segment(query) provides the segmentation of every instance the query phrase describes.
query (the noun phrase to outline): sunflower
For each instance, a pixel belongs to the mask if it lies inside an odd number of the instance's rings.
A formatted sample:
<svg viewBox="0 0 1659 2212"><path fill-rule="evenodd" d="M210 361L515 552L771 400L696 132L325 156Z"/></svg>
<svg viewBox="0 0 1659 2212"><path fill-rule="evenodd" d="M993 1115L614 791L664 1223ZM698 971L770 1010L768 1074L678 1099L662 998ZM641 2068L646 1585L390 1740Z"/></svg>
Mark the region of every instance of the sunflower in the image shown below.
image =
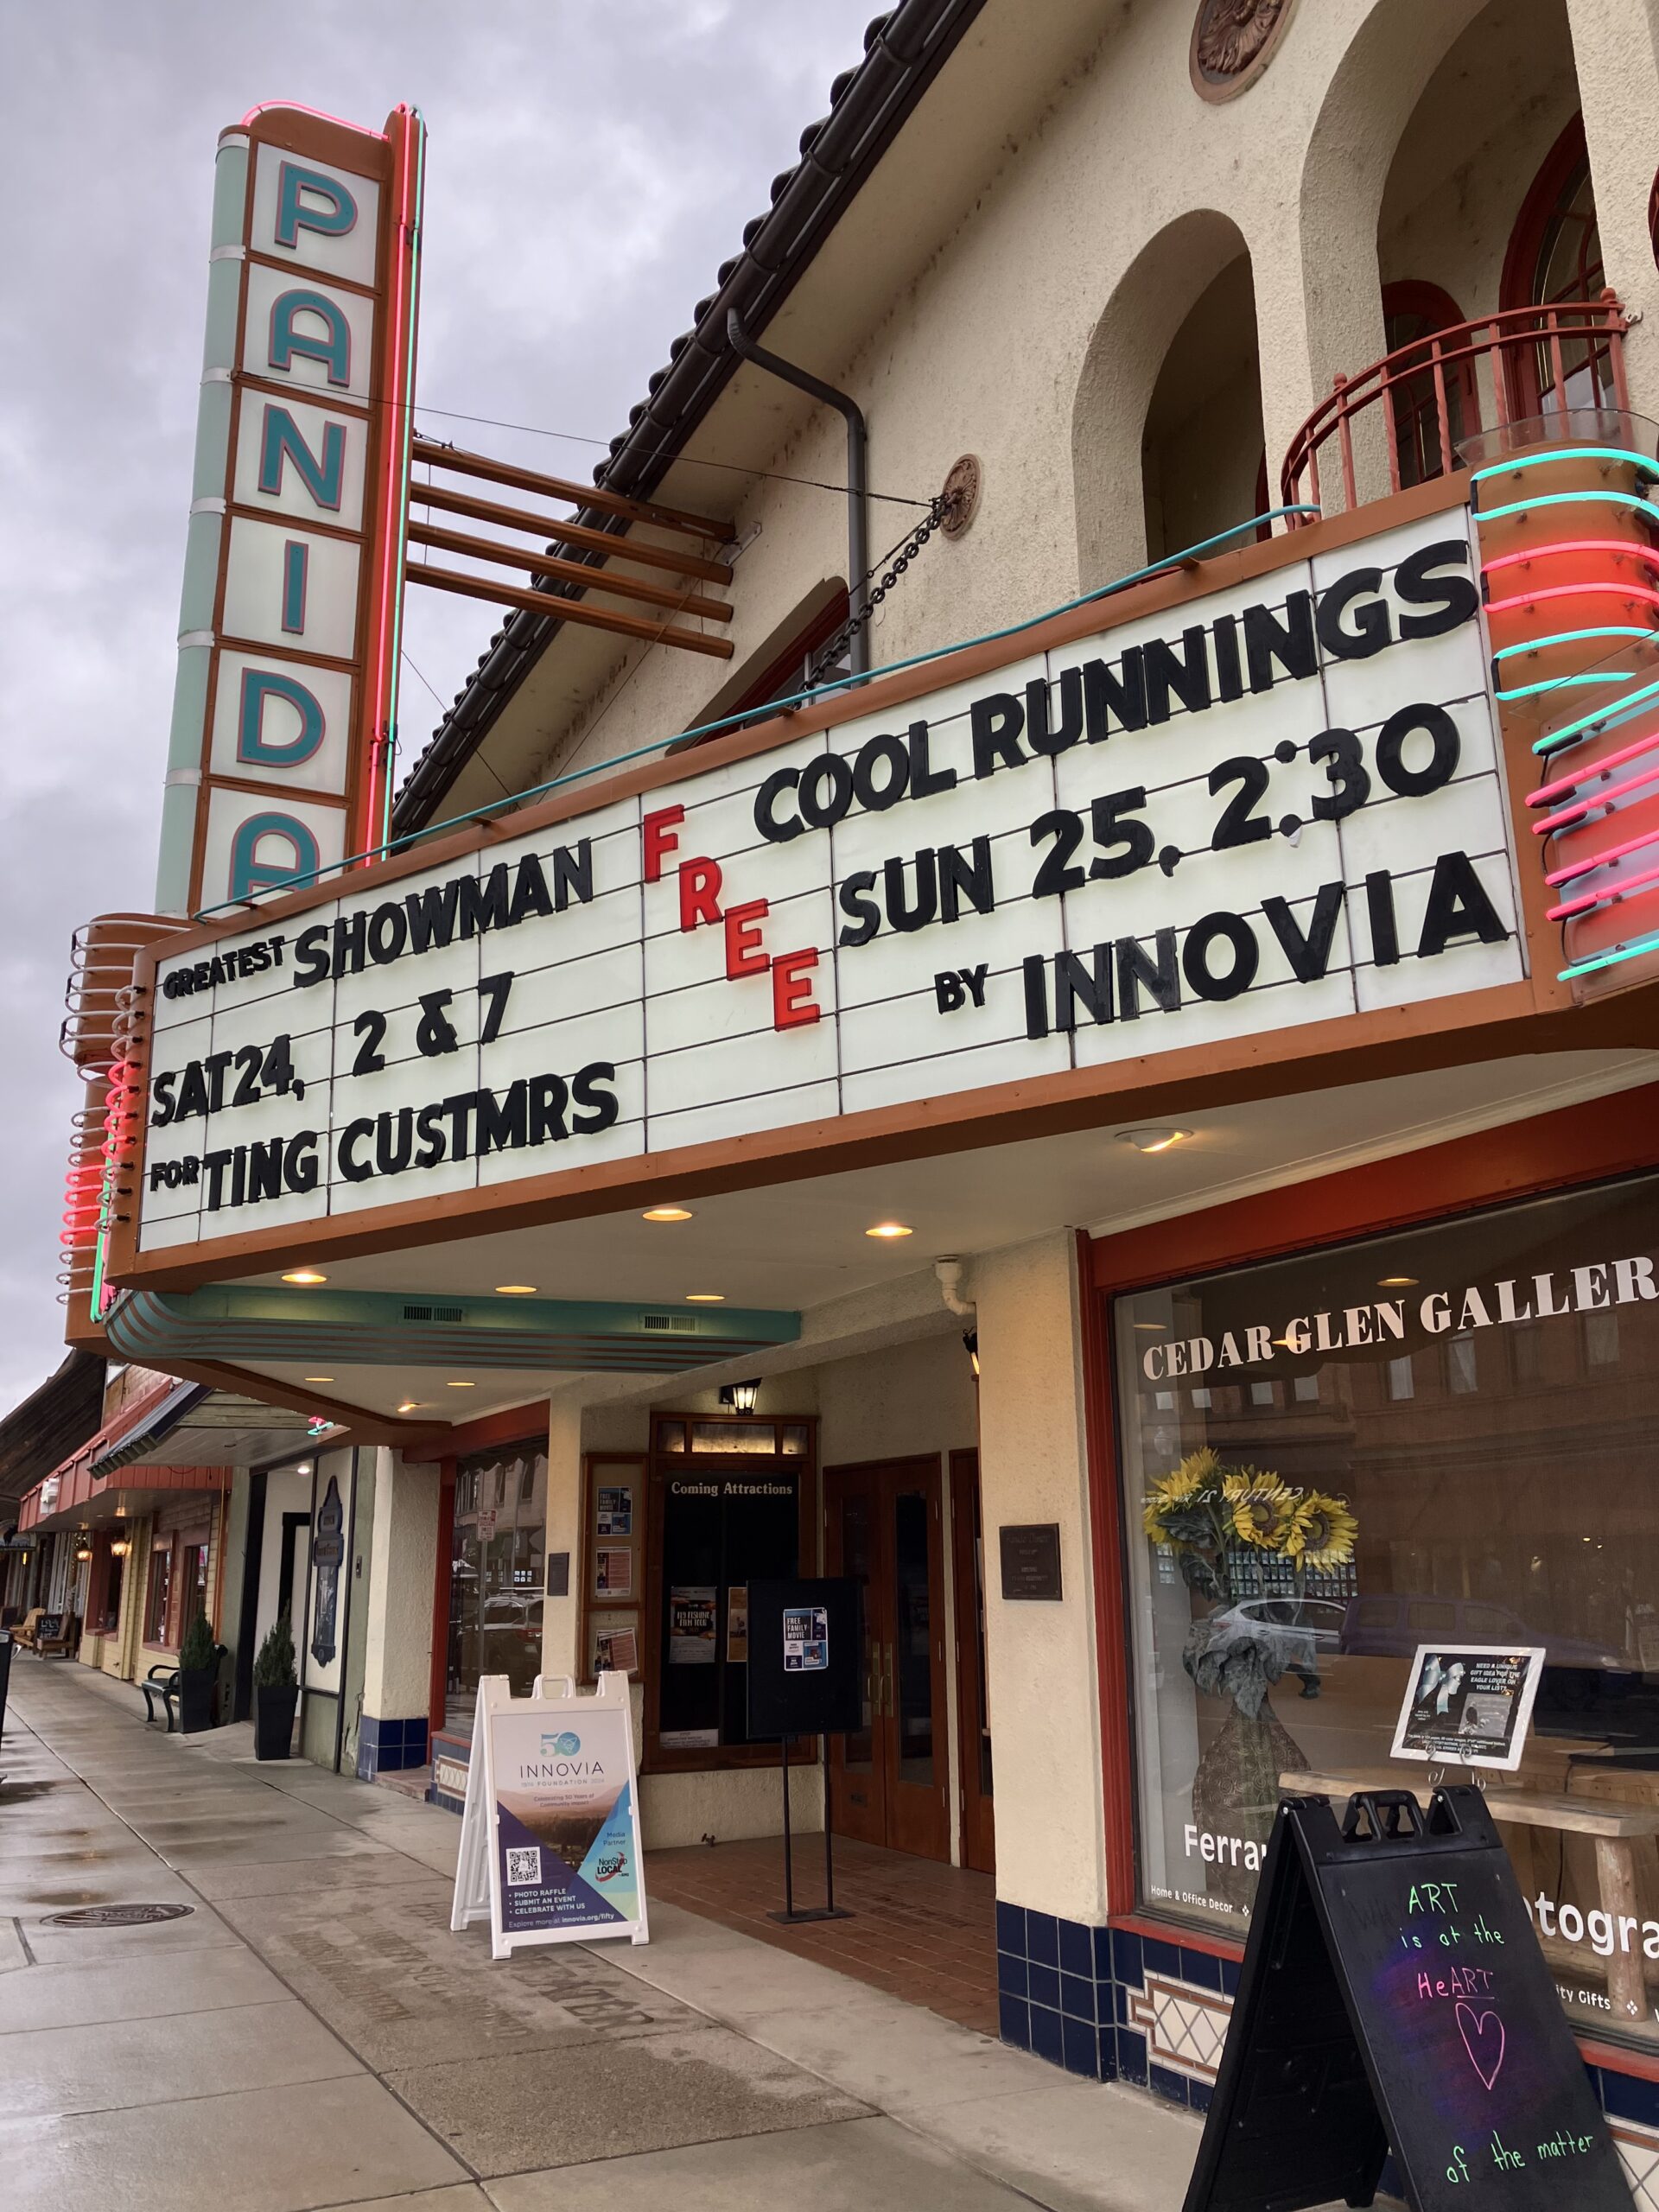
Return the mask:
<svg viewBox="0 0 1659 2212"><path fill-rule="evenodd" d="M1306 1568L1322 1570L1350 1563L1353 1557L1357 1524L1345 1501L1310 1491L1299 1503L1283 1544L1287 1553Z"/></svg>
<svg viewBox="0 0 1659 2212"><path fill-rule="evenodd" d="M1199 1493L1212 1481L1218 1465L1218 1454L1207 1447L1186 1456L1174 1470L1154 1481L1143 1503L1143 1525L1147 1535L1154 1543L1166 1544L1175 1541L1166 1525L1166 1516L1192 1507L1198 1500Z"/></svg>
<svg viewBox="0 0 1659 2212"><path fill-rule="evenodd" d="M1237 1472L1249 1479L1248 1486L1232 1506L1231 1519L1234 1530L1242 1541L1262 1549L1275 1552L1282 1550L1294 1522L1295 1495L1275 1476L1243 1468Z"/></svg>

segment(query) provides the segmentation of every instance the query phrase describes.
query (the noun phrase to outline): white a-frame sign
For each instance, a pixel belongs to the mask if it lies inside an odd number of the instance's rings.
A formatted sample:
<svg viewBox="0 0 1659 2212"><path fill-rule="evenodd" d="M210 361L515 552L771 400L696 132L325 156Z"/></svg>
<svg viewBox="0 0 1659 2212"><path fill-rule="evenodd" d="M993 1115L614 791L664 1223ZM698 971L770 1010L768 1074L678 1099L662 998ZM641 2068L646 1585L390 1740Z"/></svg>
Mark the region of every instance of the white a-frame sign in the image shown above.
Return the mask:
<svg viewBox="0 0 1659 2212"><path fill-rule="evenodd" d="M529 1699L515 1700L505 1676L486 1676L480 1682L451 1925L457 1932L488 1914L495 1959L527 1946L620 1936L641 1944L648 1940L628 1678L607 1672L593 1695L578 1694L569 1679L539 1677Z"/></svg>

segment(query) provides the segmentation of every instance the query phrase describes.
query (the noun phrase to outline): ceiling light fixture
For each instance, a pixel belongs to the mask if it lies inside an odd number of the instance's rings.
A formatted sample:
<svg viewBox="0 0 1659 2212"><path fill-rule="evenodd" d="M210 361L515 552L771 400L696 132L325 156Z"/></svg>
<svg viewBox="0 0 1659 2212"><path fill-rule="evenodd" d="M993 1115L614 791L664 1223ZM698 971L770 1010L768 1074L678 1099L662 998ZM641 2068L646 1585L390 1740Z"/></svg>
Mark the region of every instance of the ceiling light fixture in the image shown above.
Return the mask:
<svg viewBox="0 0 1659 2212"><path fill-rule="evenodd" d="M494 1287L495 1295L525 1296L537 1294L537 1287L522 1284L505 1284Z"/></svg>
<svg viewBox="0 0 1659 2212"><path fill-rule="evenodd" d="M421 1402L416 1402L405 1400L399 1404L397 1409L399 1414L407 1414L420 1408Z"/></svg>
<svg viewBox="0 0 1659 2212"><path fill-rule="evenodd" d="M302 1378L308 1384L317 1384L333 1382L336 1378L331 1375L311 1375Z"/></svg>
<svg viewBox="0 0 1659 2212"><path fill-rule="evenodd" d="M686 1294L685 1302L698 1303L714 1303L725 1302L725 1294L711 1293Z"/></svg>
<svg viewBox="0 0 1659 2212"><path fill-rule="evenodd" d="M1402 1274L1394 1274L1379 1280L1379 1287L1416 1287L1419 1279Z"/></svg>
<svg viewBox="0 0 1659 2212"><path fill-rule="evenodd" d="M475 1383L471 1381L452 1381L448 1382L447 1387L452 1389L467 1389L476 1387Z"/></svg>
<svg viewBox="0 0 1659 2212"><path fill-rule="evenodd" d="M1146 1332L1166 1332L1168 1325L1160 1321L1137 1321L1132 1325L1136 1331Z"/></svg>
<svg viewBox="0 0 1659 2212"><path fill-rule="evenodd" d="M326 1283L327 1277L320 1271L307 1268L283 1273L281 1279L285 1283L303 1287L315 1287Z"/></svg>
<svg viewBox="0 0 1659 2212"><path fill-rule="evenodd" d="M720 1386L719 1402L723 1406L741 1414L750 1414L754 1411L760 1386L760 1377Z"/></svg>
<svg viewBox="0 0 1659 2212"><path fill-rule="evenodd" d="M868 1237L883 1240L896 1240L910 1236L913 1232L911 1226L894 1221L884 1221L872 1226L864 1232Z"/></svg>
<svg viewBox="0 0 1659 2212"><path fill-rule="evenodd" d="M664 1205L645 1211L640 1218L652 1223L677 1223L692 1219L694 1216L691 1211L682 1207Z"/></svg>
<svg viewBox="0 0 1659 2212"><path fill-rule="evenodd" d="M1192 1130L1183 1128L1148 1128L1126 1129L1116 1133L1116 1141L1128 1145L1144 1155L1164 1152L1193 1135Z"/></svg>

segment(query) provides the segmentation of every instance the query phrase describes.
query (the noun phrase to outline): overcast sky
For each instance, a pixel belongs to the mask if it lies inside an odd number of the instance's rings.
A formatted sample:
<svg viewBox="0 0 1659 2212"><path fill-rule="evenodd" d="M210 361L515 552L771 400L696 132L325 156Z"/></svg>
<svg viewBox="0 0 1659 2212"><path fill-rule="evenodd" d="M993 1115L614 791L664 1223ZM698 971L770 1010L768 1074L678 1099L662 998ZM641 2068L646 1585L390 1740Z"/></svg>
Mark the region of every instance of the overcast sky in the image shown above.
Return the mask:
<svg viewBox="0 0 1659 2212"><path fill-rule="evenodd" d="M96 912L151 908L206 290L211 185L217 133L260 99L289 99L378 128L399 99L419 105L430 128L419 389L423 423L583 480L756 213L839 71L856 62L874 0L15 0L6 11L0 163L10 208L0 324L0 467L3 467L0 830L3 836L0 1146L0 1414L35 1386L63 1357L56 1282L64 1162L79 1087L55 1046L72 929ZM442 700L452 697L495 626L489 608L416 592L407 631L411 661ZM440 706L406 669L402 715L407 760L440 718ZM585 435L594 445L451 425L439 409Z"/></svg>

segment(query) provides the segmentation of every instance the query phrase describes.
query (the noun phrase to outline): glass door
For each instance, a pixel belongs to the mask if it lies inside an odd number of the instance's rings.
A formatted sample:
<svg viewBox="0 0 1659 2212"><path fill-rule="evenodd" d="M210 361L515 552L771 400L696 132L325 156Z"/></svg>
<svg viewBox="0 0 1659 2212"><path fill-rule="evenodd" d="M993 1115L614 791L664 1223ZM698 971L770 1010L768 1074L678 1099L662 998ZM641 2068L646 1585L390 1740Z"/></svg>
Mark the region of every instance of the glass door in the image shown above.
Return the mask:
<svg viewBox="0 0 1659 2212"><path fill-rule="evenodd" d="M940 1859L949 1858L941 1485L937 1458L827 1471L827 1561L830 1573L851 1576L861 1585L861 1727L831 1743L836 1829L861 1840Z"/></svg>

